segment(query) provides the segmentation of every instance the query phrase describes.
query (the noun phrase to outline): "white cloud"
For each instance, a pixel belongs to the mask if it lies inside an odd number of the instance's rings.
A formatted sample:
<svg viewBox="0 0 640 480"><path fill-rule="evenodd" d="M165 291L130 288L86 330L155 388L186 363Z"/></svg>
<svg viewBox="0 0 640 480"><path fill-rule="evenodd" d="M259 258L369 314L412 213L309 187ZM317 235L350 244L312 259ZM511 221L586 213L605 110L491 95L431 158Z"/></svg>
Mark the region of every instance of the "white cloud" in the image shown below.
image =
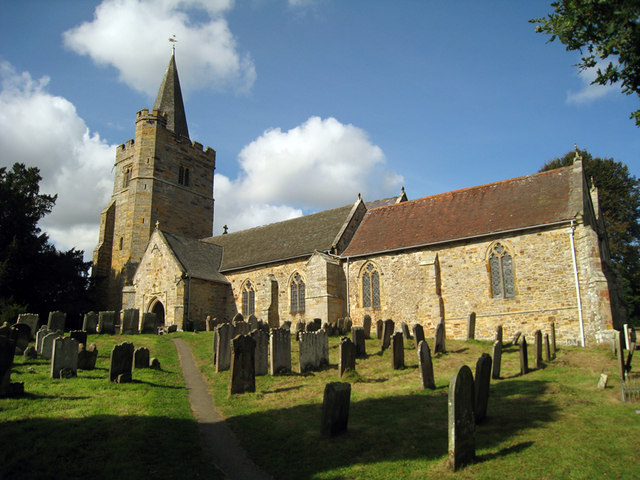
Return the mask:
<svg viewBox="0 0 640 480"><path fill-rule="evenodd" d="M263 135L243 148L239 155L241 174L233 181L222 175L215 175L215 233L222 233L222 225L227 224L234 231L299 216L304 211L332 208L353 203L360 192L366 202L398 194L403 179L400 175L385 170L385 158L381 149L370 141L365 131L352 125L344 125L334 118L311 117L301 125L285 132L278 128L266 131Z"/></svg>
<svg viewBox="0 0 640 480"><path fill-rule="evenodd" d="M580 71L579 76L584 86L579 91L568 91L566 102L571 105L580 105L592 102L607 95L612 92L620 90L617 84L609 85L592 84L596 77L598 68L606 69L607 63L601 63L592 68Z"/></svg>
<svg viewBox="0 0 640 480"><path fill-rule="evenodd" d="M96 8L94 19L64 33L65 44L75 52L89 56L99 65L111 65L118 69L122 81L134 89L154 96L167 64L170 52L168 38L175 34L178 41L176 57L181 75L181 86L184 92L204 88L222 90L229 87L239 92L247 92L256 80L255 67L249 54L239 54L236 42L223 15L234 5L230 0L105 0Z"/></svg>
<svg viewBox="0 0 640 480"><path fill-rule="evenodd" d="M44 218L41 226L60 250L66 250L74 247L85 251L85 258L90 258L98 238L98 226L101 209L105 207L112 191L111 168L114 157L114 146L109 146L96 134L91 133L70 102L64 98L52 95L45 90L49 80L47 76L35 81L26 71L20 74L7 62L0 62L0 147L4 166L10 167L15 162L38 167L43 178L40 185L42 193L58 193L58 198L52 213Z"/></svg>

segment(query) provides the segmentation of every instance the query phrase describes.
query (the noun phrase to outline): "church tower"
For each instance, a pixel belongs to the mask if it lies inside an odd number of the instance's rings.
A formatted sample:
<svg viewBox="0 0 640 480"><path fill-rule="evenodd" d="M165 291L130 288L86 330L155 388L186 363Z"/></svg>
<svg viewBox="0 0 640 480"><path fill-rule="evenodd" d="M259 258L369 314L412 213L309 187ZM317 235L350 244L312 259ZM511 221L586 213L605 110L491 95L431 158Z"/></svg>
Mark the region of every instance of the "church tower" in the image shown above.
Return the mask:
<svg viewBox="0 0 640 480"><path fill-rule="evenodd" d="M117 147L114 169L115 173L113 195L110 203L101 215L99 243L94 251L92 275L96 286L99 307L114 310L128 307L133 276L157 222L162 231L195 238L212 236L213 218L213 177L215 166L215 150L190 141L183 101L174 55L172 55L151 112L146 109L137 112L135 138Z"/></svg>

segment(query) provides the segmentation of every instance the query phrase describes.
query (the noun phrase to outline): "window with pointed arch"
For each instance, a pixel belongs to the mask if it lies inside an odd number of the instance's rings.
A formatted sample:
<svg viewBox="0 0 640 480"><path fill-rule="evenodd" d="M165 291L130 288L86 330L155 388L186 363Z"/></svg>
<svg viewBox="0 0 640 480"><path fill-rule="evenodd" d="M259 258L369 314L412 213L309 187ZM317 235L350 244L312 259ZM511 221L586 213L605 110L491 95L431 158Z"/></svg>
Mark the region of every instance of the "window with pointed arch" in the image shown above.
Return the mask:
<svg viewBox="0 0 640 480"><path fill-rule="evenodd" d="M362 306L366 308L380 308L380 274L378 268L373 263L369 262L364 266L361 278L362 290Z"/></svg>
<svg viewBox="0 0 640 480"><path fill-rule="evenodd" d="M515 297L515 290L514 267L513 257L507 247L499 242L497 242L491 246L488 257L491 287L491 294L493 298L511 298Z"/></svg>
<svg viewBox="0 0 640 480"><path fill-rule="evenodd" d="M291 281L290 286L291 310L291 314L305 313L305 283L303 279L299 273L295 273Z"/></svg>
<svg viewBox="0 0 640 480"><path fill-rule="evenodd" d="M251 315L255 314L255 289L253 285L249 280L244 285L242 291L242 312L243 316L247 317Z"/></svg>

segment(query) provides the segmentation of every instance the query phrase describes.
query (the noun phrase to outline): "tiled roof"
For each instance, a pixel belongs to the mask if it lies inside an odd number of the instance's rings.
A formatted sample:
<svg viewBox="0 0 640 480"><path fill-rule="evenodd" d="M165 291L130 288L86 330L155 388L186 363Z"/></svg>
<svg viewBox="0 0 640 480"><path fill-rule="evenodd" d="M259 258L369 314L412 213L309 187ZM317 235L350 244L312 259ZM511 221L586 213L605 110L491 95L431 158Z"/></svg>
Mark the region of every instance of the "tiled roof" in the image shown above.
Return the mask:
<svg viewBox="0 0 640 480"><path fill-rule="evenodd" d="M222 283L229 283L227 279L219 272L223 252L220 246L212 244L199 240L180 236L173 234L162 232L167 243L186 272L190 277Z"/></svg>
<svg viewBox="0 0 640 480"><path fill-rule="evenodd" d="M309 256L316 251L326 251L330 250L353 208L353 204L346 206L259 227L209 238L202 241L216 244L224 247L221 271L225 271L284 260Z"/></svg>
<svg viewBox="0 0 640 480"><path fill-rule="evenodd" d="M571 219L583 209L582 195L571 195L573 175L577 175L571 166L550 171L441 194L369 210L341 257L351 257L470 238L489 234L548 224Z"/></svg>

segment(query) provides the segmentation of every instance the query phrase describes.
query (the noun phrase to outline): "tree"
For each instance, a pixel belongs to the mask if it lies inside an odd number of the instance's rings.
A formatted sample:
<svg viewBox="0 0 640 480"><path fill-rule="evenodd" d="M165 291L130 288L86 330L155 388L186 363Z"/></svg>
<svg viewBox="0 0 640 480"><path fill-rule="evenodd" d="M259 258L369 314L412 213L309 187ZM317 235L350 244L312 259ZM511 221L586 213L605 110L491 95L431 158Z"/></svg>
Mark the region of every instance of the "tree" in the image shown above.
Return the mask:
<svg viewBox="0 0 640 480"><path fill-rule="evenodd" d="M38 223L54 207L57 196L41 194L39 184L42 179L36 166L28 168L23 164L15 163L10 171L5 167L0 168L0 317L1 321L14 321L17 314L28 310L43 315L54 309L65 310L69 315L79 314L88 304L87 292L89 263L83 261L81 251L58 252L49 242L48 236L39 229Z"/></svg>
<svg viewBox="0 0 640 480"><path fill-rule="evenodd" d="M547 17L529 20L538 24L535 31L551 35L550 41L557 39L566 46L567 51L579 50L582 56L581 62L576 65L582 70L597 67L597 75L593 83L604 85L620 82L623 93L630 95L636 93L640 98L640 2L636 0L563 0L550 3L555 11ZM635 119L636 125L640 127L640 110L635 110L630 117ZM612 58L605 67L599 66L600 62Z"/></svg>
<svg viewBox="0 0 640 480"><path fill-rule="evenodd" d="M593 157L587 150L577 150L582 159L585 175L598 189L598 199L609 241L611 259L621 278L624 296L630 316L635 324L640 324L640 180L631 175L627 166L610 158ZM540 171L544 171L573 164L576 153L572 151L561 157L547 162Z"/></svg>

